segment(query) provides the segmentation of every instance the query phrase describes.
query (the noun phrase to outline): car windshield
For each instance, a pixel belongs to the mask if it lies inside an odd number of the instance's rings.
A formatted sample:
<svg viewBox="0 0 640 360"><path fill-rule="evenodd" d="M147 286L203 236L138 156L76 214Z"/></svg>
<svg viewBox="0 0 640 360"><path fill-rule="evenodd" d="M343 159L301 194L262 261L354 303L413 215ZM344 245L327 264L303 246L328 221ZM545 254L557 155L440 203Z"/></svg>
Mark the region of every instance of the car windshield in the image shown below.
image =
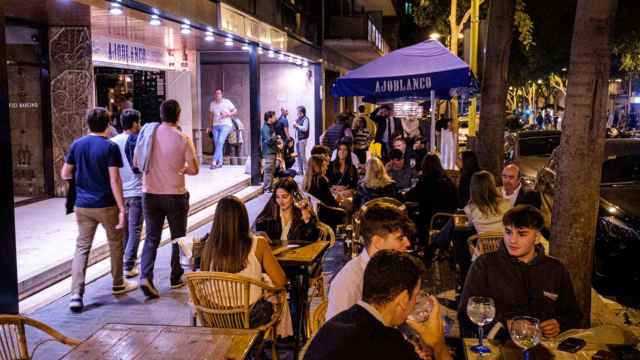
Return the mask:
<svg viewBox="0 0 640 360"><path fill-rule="evenodd" d="M601 183L607 183L634 182L640 181L640 155L627 155L606 160L603 164Z"/></svg>
<svg viewBox="0 0 640 360"><path fill-rule="evenodd" d="M560 142L560 136L546 136L544 137L539 137L523 138L519 139L519 156L547 156L551 154L555 148L559 146Z"/></svg>

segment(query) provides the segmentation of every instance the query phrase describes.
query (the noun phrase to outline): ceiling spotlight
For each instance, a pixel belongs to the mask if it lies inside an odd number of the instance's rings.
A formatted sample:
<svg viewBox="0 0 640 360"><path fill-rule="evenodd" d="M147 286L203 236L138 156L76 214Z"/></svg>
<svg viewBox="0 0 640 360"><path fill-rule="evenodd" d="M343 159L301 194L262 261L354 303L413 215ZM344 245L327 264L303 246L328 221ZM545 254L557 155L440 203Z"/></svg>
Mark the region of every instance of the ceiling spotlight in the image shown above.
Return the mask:
<svg viewBox="0 0 640 360"><path fill-rule="evenodd" d="M181 33L186 35L191 33L191 30L189 25L187 24L182 24L181 27Z"/></svg>
<svg viewBox="0 0 640 360"><path fill-rule="evenodd" d="M464 38L464 34L463 33L459 33L458 35L458 39L463 39Z"/></svg>
<svg viewBox="0 0 640 360"><path fill-rule="evenodd" d="M614 80L616 81L615 82L621 83L622 81L622 79L618 78Z"/></svg>
<svg viewBox="0 0 640 360"><path fill-rule="evenodd" d="M111 3L109 13L112 15L121 15L123 12L122 7L120 4L116 3Z"/></svg>
<svg viewBox="0 0 640 360"><path fill-rule="evenodd" d="M542 84L543 82L543 80L542 79L538 79L537 82L538 84Z"/></svg>
<svg viewBox="0 0 640 360"><path fill-rule="evenodd" d="M565 68L564 66L561 70L561 71L566 72L567 70L566 66Z"/></svg>
<svg viewBox="0 0 640 360"><path fill-rule="evenodd" d="M271 49L268 53L268 57L271 58L273 58L275 55L274 51L272 50Z"/></svg>
<svg viewBox="0 0 640 360"><path fill-rule="evenodd" d="M234 45L234 44L233 40L232 40L228 38L227 38L224 43L224 45L230 47Z"/></svg>
<svg viewBox="0 0 640 360"><path fill-rule="evenodd" d="M213 41L214 39L214 34L212 32L208 31L205 34L205 41Z"/></svg>
<svg viewBox="0 0 640 360"><path fill-rule="evenodd" d="M258 47L257 52L257 53L261 55L262 54L264 53L263 49L260 47Z"/></svg>
<svg viewBox="0 0 640 360"><path fill-rule="evenodd" d="M288 57L288 61L292 63L296 62L294 61L296 60L292 57Z"/></svg>
<svg viewBox="0 0 640 360"><path fill-rule="evenodd" d="M295 61L295 62L297 65L301 65L302 63L301 59L297 58Z"/></svg>
<svg viewBox="0 0 640 360"><path fill-rule="evenodd" d="M152 15L151 16L151 20L150 18L149 24L153 26L157 26L161 25L161 21L159 16L155 14L154 14Z"/></svg>
<svg viewBox="0 0 640 360"><path fill-rule="evenodd" d="M305 68L309 66L308 62L305 60L304 60L302 64L303 64L303 68L304 66Z"/></svg>
<svg viewBox="0 0 640 360"><path fill-rule="evenodd" d="M285 56L283 54L279 54L279 55L278 59L281 60L285 60Z"/></svg>
<svg viewBox="0 0 640 360"><path fill-rule="evenodd" d="M243 44L241 48L243 50L248 51L249 49L248 45L247 44Z"/></svg>

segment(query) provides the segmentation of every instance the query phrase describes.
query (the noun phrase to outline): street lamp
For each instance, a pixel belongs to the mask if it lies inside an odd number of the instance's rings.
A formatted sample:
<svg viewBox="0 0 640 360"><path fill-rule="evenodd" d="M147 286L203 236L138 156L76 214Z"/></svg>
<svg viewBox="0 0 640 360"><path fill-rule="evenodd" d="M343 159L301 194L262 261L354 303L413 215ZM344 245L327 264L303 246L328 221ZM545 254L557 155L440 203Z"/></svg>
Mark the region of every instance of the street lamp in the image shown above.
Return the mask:
<svg viewBox="0 0 640 360"><path fill-rule="evenodd" d="M537 82L538 84L542 84L543 83L542 79L538 79Z"/></svg>
<svg viewBox="0 0 640 360"><path fill-rule="evenodd" d="M441 36L438 32L434 32L429 35L429 36L430 39L434 40L438 40Z"/></svg>

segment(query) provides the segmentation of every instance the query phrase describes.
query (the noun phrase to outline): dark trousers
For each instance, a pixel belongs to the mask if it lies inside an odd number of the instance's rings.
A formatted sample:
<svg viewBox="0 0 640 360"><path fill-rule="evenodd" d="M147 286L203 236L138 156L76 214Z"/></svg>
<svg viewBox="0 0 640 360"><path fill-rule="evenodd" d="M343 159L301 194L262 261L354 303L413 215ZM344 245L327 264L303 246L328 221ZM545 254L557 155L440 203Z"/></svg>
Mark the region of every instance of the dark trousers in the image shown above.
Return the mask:
<svg viewBox="0 0 640 360"><path fill-rule="evenodd" d="M359 161L361 165L367 164L366 163L366 154L368 149L354 149L354 152L358 158Z"/></svg>
<svg viewBox="0 0 640 360"><path fill-rule="evenodd" d="M166 217L168 222L172 239L180 238L186 235L187 225L187 219L189 207L189 194L173 195L155 194L143 193L142 202L146 227L145 242L142 253L141 262L141 271L140 278L143 279L153 280L153 270L159 244L160 244L163 225ZM184 272L180 264L178 244L172 244L171 265L171 273L170 277L172 282L179 280Z"/></svg>
<svg viewBox="0 0 640 360"><path fill-rule="evenodd" d="M142 202L142 197L127 197L124 204L125 208L124 244L124 266L126 270L130 270L135 266L141 235L143 221Z"/></svg>

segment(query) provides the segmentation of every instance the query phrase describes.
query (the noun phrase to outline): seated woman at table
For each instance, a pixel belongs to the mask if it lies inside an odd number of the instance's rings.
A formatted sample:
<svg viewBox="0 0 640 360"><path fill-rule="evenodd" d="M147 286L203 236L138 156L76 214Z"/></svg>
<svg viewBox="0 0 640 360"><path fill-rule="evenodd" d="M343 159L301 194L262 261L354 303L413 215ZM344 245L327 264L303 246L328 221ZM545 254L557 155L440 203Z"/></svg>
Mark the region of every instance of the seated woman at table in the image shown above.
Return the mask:
<svg viewBox="0 0 640 360"><path fill-rule="evenodd" d="M319 231L317 227L317 219L308 199L302 196L297 184L293 179L287 178L282 178L275 184L272 196L256 219L255 225L255 230L265 232L269 237L272 244L276 244L282 241L292 240L312 242L317 240L319 235Z"/></svg>
<svg viewBox="0 0 640 360"><path fill-rule="evenodd" d="M320 155L312 155L308 161L307 170L304 175L303 188L305 192L309 193L325 205L333 207L338 207L339 205L331 192L329 182L325 174L328 166L328 162L324 156Z"/></svg>
<svg viewBox="0 0 640 360"><path fill-rule="evenodd" d="M351 149L351 142L346 138L341 140L338 146L336 159L330 162L327 173L327 177L330 185L344 189L356 189L358 182L358 171L352 160Z"/></svg>
<svg viewBox="0 0 640 360"><path fill-rule="evenodd" d="M284 271L272 253L271 249L265 237L255 235L251 233L247 210L241 200L234 196L226 196L218 202L210 234L203 249L201 264L201 270L231 273L248 277L256 280L263 281L263 270L268 277L267 282L277 287L284 287L287 281ZM270 321L273 310L273 304L264 297L260 288L252 285L250 289L250 303L253 304L250 324L252 328L265 324ZM285 337L293 335L291 318L286 304L277 330L280 336Z"/></svg>
<svg viewBox="0 0 640 360"><path fill-rule="evenodd" d="M371 200L382 197L388 197L397 198L397 193L396 184L387 173L384 165L380 159L376 157L371 157L367 162L365 176L362 182L359 184L353 201L354 209L358 208L363 204Z"/></svg>
<svg viewBox="0 0 640 360"><path fill-rule="evenodd" d="M471 177L470 192L470 198L468 203L464 208L465 213L470 223L472 223L477 233L494 232L504 232L504 228L502 222L502 217L511 207L508 201L503 198L496 186L494 177L489 171L478 171Z"/></svg>

